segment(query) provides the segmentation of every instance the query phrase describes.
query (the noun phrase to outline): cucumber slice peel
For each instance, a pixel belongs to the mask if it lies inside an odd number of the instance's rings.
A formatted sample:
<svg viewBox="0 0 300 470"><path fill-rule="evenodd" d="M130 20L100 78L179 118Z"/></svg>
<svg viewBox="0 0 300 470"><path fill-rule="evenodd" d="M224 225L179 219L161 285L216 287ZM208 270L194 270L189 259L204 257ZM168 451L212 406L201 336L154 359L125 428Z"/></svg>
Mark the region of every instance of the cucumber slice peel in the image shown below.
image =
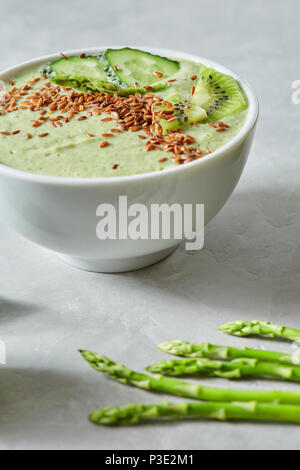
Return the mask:
<svg viewBox="0 0 300 470"><path fill-rule="evenodd" d="M96 91L112 94L116 93L122 96L126 96L137 93L148 93L144 87L128 86L119 79L112 68L107 61L104 53L97 56L87 56L83 58L76 56L72 56L67 59L61 58L55 61L47 63L40 72L45 75L50 81L58 85L71 87L85 92L89 91L98 92ZM153 85L153 91L160 91L167 86L163 83L158 83Z"/></svg>
<svg viewBox="0 0 300 470"><path fill-rule="evenodd" d="M178 71L180 67L179 63L177 61L173 60L136 49L129 48L115 49L109 49L104 53L111 69L121 82L125 83L128 86L133 88L137 82L141 86L152 86L163 82Z"/></svg>

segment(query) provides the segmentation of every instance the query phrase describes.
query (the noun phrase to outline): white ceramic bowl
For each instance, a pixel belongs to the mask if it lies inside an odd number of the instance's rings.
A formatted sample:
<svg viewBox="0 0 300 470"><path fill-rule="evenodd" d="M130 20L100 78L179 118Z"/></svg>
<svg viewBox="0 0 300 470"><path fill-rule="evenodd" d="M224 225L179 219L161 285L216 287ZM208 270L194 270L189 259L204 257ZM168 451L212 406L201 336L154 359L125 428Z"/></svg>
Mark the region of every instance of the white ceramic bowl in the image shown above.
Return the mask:
<svg viewBox="0 0 300 470"><path fill-rule="evenodd" d="M179 245L179 240L99 240L96 235L96 225L99 220L96 216L96 207L102 203L117 204L120 195L127 195L129 204L137 202L148 206L153 203L183 204L194 203L205 204L205 223L211 220L219 211L225 203L234 189L242 173L250 148L258 115L258 103L254 92L247 82L236 74L222 66L204 58L172 50L143 48L151 52L171 57L180 57L204 63L232 76L239 81L248 98L249 104L247 119L239 133L227 144L212 154L190 163L166 170L138 175L104 178L71 178L47 176L28 173L0 165L0 216L14 229L28 239L59 254L68 262L79 268L100 272L118 272L132 270L147 266L160 260L172 252ZM0 79L4 80L29 66L41 64L57 58L59 53L32 60L3 71L0 75ZM107 47L69 51L67 55L78 54L82 52L95 54Z"/></svg>

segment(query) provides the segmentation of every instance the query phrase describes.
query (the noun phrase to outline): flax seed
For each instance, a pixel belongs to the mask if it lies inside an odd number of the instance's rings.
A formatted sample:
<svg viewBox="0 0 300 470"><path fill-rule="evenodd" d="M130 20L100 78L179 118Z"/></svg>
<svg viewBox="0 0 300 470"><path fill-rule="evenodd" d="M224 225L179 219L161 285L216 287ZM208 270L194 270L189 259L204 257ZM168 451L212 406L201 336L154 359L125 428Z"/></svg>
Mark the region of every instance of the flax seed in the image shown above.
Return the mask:
<svg viewBox="0 0 300 470"><path fill-rule="evenodd" d="M163 162L167 161L167 158L166 157L162 157L162 158L157 161L159 162Z"/></svg>
<svg viewBox="0 0 300 470"><path fill-rule="evenodd" d="M81 116L76 119L79 121L81 121L87 119L87 117L85 116Z"/></svg>
<svg viewBox="0 0 300 470"><path fill-rule="evenodd" d="M25 140L26 139L28 139L32 138L32 135L28 133L24 135Z"/></svg>
<svg viewBox="0 0 300 470"><path fill-rule="evenodd" d="M41 138L42 138L48 135L48 133L41 133L43 134L39 134L38 137Z"/></svg>
<svg viewBox="0 0 300 470"><path fill-rule="evenodd" d="M65 54L61 52L61 57L66 60L69 58L65 55Z"/></svg>
<svg viewBox="0 0 300 470"><path fill-rule="evenodd" d="M111 133L102 133L101 135L104 137L113 137L113 134Z"/></svg>
<svg viewBox="0 0 300 470"><path fill-rule="evenodd" d="M0 132L1 135L8 136L10 135L10 132L6 131L1 131L3 132Z"/></svg>
<svg viewBox="0 0 300 470"><path fill-rule="evenodd" d="M114 118L108 117L106 118L101 119L102 122L106 122L114 120L112 119Z"/></svg>
<svg viewBox="0 0 300 470"><path fill-rule="evenodd" d="M119 164L117 163L116 163L112 165L112 169L114 170L118 168Z"/></svg>
<svg viewBox="0 0 300 470"><path fill-rule="evenodd" d="M108 146L109 145L111 144L107 141L102 141L104 142L100 143L100 147L103 148Z"/></svg>
<svg viewBox="0 0 300 470"><path fill-rule="evenodd" d="M163 76L163 74L161 72L157 71L153 73L155 74L154 75L159 78L162 78Z"/></svg>
<svg viewBox="0 0 300 470"><path fill-rule="evenodd" d="M161 136L163 131L161 126L158 122L156 126L157 128L157 133L160 137Z"/></svg>
<svg viewBox="0 0 300 470"><path fill-rule="evenodd" d="M197 79L198 76L196 75L192 75L191 77L191 81L192 79L193 81Z"/></svg>
<svg viewBox="0 0 300 470"><path fill-rule="evenodd" d="M16 130L12 132L12 135L15 135L20 133L20 130Z"/></svg>
<svg viewBox="0 0 300 470"><path fill-rule="evenodd" d="M92 137L90 138L94 137L94 134L87 133L86 136L88 137ZM102 133L102 135L103 135L103 134Z"/></svg>

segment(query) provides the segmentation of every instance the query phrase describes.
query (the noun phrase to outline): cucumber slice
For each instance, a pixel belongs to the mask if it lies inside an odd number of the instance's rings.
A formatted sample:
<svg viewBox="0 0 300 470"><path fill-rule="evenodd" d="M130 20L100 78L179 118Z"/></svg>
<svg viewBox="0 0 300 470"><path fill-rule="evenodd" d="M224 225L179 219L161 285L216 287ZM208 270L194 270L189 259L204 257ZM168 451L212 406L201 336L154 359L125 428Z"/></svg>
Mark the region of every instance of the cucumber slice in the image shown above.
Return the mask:
<svg viewBox="0 0 300 470"><path fill-rule="evenodd" d="M61 58L53 62L47 64L42 68L41 72L47 76L52 82L58 85L67 86L86 92L87 91L100 91L108 94L119 93L121 86L126 86L125 84L121 83L119 78L107 72L110 67L103 53L98 56L87 56L82 58L78 56L72 56L67 59ZM133 90L128 90L128 94L124 88L124 95L129 94Z"/></svg>
<svg viewBox="0 0 300 470"><path fill-rule="evenodd" d="M104 66L103 62L99 60L96 56L89 56L81 58L77 56L72 56L67 59L61 58L53 62L49 63L44 67L43 72L47 77L51 79L57 77L62 77L66 75L70 76L79 77L83 77L87 80L100 80L107 81L107 76L104 70Z"/></svg>
<svg viewBox="0 0 300 470"><path fill-rule="evenodd" d="M105 56L111 68L120 81L131 87L136 86L136 82L141 86L151 86L173 75L179 70L180 66L178 62L173 60L136 49L126 48L121 49L108 49L105 54Z"/></svg>
<svg viewBox="0 0 300 470"><path fill-rule="evenodd" d="M108 62L104 53L97 56L89 56L81 58L77 56L72 56L67 59L61 58L53 62L48 63L42 68L41 73L47 76L54 84L75 88L81 91L98 91L110 94L116 93L123 96L127 96L131 94L148 92L143 87L129 86L120 80ZM153 91L158 91L165 88L167 84L161 83L157 83L153 85Z"/></svg>

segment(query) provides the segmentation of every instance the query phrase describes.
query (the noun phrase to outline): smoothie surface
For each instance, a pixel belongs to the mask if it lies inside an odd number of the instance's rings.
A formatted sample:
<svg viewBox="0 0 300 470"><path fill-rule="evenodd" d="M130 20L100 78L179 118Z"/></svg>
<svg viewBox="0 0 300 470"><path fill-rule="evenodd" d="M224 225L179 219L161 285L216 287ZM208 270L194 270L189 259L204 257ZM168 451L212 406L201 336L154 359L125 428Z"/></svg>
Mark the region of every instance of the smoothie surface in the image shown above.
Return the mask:
<svg viewBox="0 0 300 470"><path fill-rule="evenodd" d="M113 116L105 112L95 116L88 108L78 112L68 123L61 118L56 121L52 119L62 115L59 109L46 114L37 128L32 125L44 115L38 110L20 109L19 104L27 99L26 93L32 93L50 81L41 77L35 84L31 82L41 75L40 66L27 69L16 76L12 76L6 84L6 91L21 87L30 82L30 89L24 91L24 96L16 103L15 110L6 113L2 103L0 119L0 164L28 172L40 174L67 177L112 177L145 173L178 166L171 153L160 149L148 150L146 145L148 137L142 129L136 132L125 131L119 132L110 129L120 129L120 124L114 120L102 120ZM195 139L193 145L200 148L205 156L230 141L240 130L246 119L247 109L231 114L221 119L228 127L222 132L217 132L215 127L206 122L184 126L184 132ZM168 88L152 94L167 100L170 95L176 93L186 96L191 93L194 82L191 78L199 73L202 64L180 59L180 69L168 83ZM73 91L62 89L63 93L69 94ZM49 88L55 88L56 84L49 84ZM112 134L105 138L102 134ZM77 119L84 115L83 120ZM107 141L109 145L102 143Z"/></svg>

